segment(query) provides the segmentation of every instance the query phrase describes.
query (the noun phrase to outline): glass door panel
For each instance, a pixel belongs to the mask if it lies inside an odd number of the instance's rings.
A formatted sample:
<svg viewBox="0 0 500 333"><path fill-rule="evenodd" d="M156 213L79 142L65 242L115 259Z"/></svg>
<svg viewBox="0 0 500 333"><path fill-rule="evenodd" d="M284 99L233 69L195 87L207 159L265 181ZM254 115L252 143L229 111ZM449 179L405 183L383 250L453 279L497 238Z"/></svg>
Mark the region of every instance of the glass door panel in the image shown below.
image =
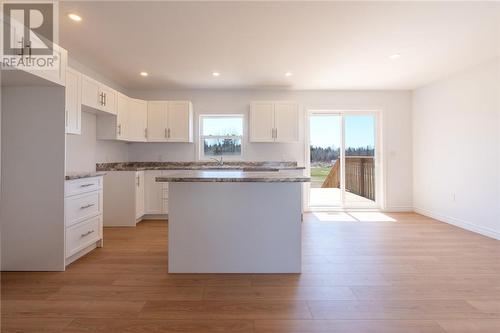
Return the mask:
<svg viewBox="0 0 500 333"><path fill-rule="evenodd" d="M341 159L342 133L342 117L338 114L311 114L310 119L310 165L311 179L309 195L309 205L312 207L333 207L342 205L342 193L341 188L342 180L340 163Z"/></svg>
<svg viewBox="0 0 500 333"><path fill-rule="evenodd" d="M376 172L375 168L376 126L376 119L374 115L358 115L346 114L344 117L344 143L345 173L344 184L345 188L344 201L345 206L352 207L369 207L375 205L376 197L376 183L375 179Z"/></svg>

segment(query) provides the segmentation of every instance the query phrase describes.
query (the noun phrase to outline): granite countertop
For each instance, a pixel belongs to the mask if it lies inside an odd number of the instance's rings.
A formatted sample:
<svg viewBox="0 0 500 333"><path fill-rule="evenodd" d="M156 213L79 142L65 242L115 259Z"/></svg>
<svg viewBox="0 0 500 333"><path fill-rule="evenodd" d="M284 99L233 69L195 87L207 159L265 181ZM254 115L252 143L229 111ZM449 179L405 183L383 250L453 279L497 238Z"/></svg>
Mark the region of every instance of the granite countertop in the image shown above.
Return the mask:
<svg viewBox="0 0 500 333"><path fill-rule="evenodd" d="M72 173L68 173L65 177L65 180L72 180L76 179L87 178L103 176L107 173L104 172L76 172Z"/></svg>
<svg viewBox="0 0 500 333"><path fill-rule="evenodd" d="M276 161L252 162L244 162L224 161L224 165L220 165L216 162L129 162L107 163L98 163L95 168L99 171L130 171L153 170L231 170L254 171L267 171L290 170L301 170L305 167L298 167L296 162L284 161L286 162Z"/></svg>
<svg viewBox="0 0 500 333"><path fill-rule="evenodd" d="M298 171L258 172L250 172L234 170L233 171L219 170L206 171L200 170L189 170L187 171L176 171L168 172L164 175L160 177L156 177L156 182L267 182L277 182L281 183L288 182L310 182L310 177L303 176L303 173Z"/></svg>

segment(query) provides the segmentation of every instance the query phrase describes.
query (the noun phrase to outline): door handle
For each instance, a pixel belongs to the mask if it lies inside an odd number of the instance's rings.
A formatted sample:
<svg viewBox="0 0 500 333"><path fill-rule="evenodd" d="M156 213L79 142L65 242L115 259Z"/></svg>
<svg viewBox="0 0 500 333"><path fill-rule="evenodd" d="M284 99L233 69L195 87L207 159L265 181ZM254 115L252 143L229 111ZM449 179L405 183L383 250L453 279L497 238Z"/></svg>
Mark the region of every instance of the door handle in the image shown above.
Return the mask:
<svg viewBox="0 0 500 333"><path fill-rule="evenodd" d="M88 205L81 206L80 209L86 209L91 207L95 205L96 204L86 204Z"/></svg>
<svg viewBox="0 0 500 333"><path fill-rule="evenodd" d="M85 237L93 233L94 231L95 230L90 230L85 233L81 234L81 237Z"/></svg>

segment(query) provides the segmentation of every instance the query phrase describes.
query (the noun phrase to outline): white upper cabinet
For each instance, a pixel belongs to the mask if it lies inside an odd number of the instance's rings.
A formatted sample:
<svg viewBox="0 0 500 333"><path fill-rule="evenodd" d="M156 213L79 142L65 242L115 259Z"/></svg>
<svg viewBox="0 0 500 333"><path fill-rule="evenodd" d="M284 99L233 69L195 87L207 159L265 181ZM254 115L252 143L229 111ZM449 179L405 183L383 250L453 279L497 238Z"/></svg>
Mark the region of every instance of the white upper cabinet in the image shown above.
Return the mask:
<svg viewBox="0 0 500 333"><path fill-rule="evenodd" d="M274 142L274 102L254 102L251 104L250 117L250 125L249 123L250 131L250 142Z"/></svg>
<svg viewBox="0 0 500 333"><path fill-rule="evenodd" d="M148 104L148 127L147 131L148 135L148 141L155 142L193 142L193 112L192 103L188 101L150 101Z"/></svg>
<svg viewBox="0 0 500 333"><path fill-rule="evenodd" d="M188 101L168 101L167 124L167 141L172 142L193 142L193 112L192 103Z"/></svg>
<svg viewBox="0 0 500 333"><path fill-rule="evenodd" d="M147 141L147 102L142 100L134 99L130 98L128 102L128 126L127 131L129 141L134 141L141 142Z"/></svg>
<svg viewBox="0 0 500 333"><path fill-rule="evenodd" d="M299 116L298 105L293 102L276 102L275 105L274 120L275 118L275 142L297 142L299 139L298 126L299 128Z"/></svg>
<svg viewBox="0 0 500 333"><path fill-rule="evenodd" d="M249 142L297 142L299 139L299 111L298 104L294 102L284 102L262 101L252 102L250 108L250 120L249 127L250 129Z"/></svg>
<svg viewBox="0 0 500 333"><path fill-rule="evenodd" d="M129 98L123 94L117 93L116 96L116 105L117 103L116 110L117 114L116 115L116 138L119 140L128 140L128 129L129 107Z"/></svg>
<svg viewBox="0 0 500 333"><path fill-rule="evenodd" d="M101 84L99 87L100 91L100 94L102 101L100 109L105 112L113 114L116 114L116 91L106 86Z"/></svg>
<svg viewBox="0 0 500 333"><path fill-rule="evenodd" d="M100 101L99 90L99 83L89 77L82 75L82 104L90 107L95 109L99 108Z"/></svg>
<svg viewBox="0 0 500 333"><path fill-rule="evenodd" d="M116 114L116 91L84 75L82 79L82 104L95 109L100 110L104 112L112 114Z"/></svg>
<svg viewBox="0 0 500 333"><path fill-rule="evenodd" d="M153 142L162 142L167 141L168 132L167 125L167 107L168 103L164 101L148 101L147 120L147 140Z"/></svg>
<svg viewBox="0 0 500 333"><path fill-rule="evenodd" d="M66 76L65 93L65 104L66 134L81 134L81 79L82 77L80 73L72 69L67 68Z"/></svg>

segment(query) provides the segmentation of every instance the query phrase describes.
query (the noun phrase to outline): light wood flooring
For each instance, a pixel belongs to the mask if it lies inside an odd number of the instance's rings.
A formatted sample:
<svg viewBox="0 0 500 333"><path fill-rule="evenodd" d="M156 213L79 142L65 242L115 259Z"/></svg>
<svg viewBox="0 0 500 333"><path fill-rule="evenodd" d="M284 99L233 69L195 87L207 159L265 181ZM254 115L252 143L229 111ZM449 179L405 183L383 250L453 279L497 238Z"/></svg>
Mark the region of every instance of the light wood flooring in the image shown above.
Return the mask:
<svg viewBox="0 0 500 333"><path fill-rule="evenodd" d="M281 332L432 333L500 332L500 242L416 214L336 213L306 214L303 225L303 274L273 275L231 274L175 275L167 274L167 224L161 221L143 221L135 228L106 228L104 246L69 266L66 272L2 273L1 290L2 333L20 332L53 333L98 332L102 333L213 332Z"/></svg>

